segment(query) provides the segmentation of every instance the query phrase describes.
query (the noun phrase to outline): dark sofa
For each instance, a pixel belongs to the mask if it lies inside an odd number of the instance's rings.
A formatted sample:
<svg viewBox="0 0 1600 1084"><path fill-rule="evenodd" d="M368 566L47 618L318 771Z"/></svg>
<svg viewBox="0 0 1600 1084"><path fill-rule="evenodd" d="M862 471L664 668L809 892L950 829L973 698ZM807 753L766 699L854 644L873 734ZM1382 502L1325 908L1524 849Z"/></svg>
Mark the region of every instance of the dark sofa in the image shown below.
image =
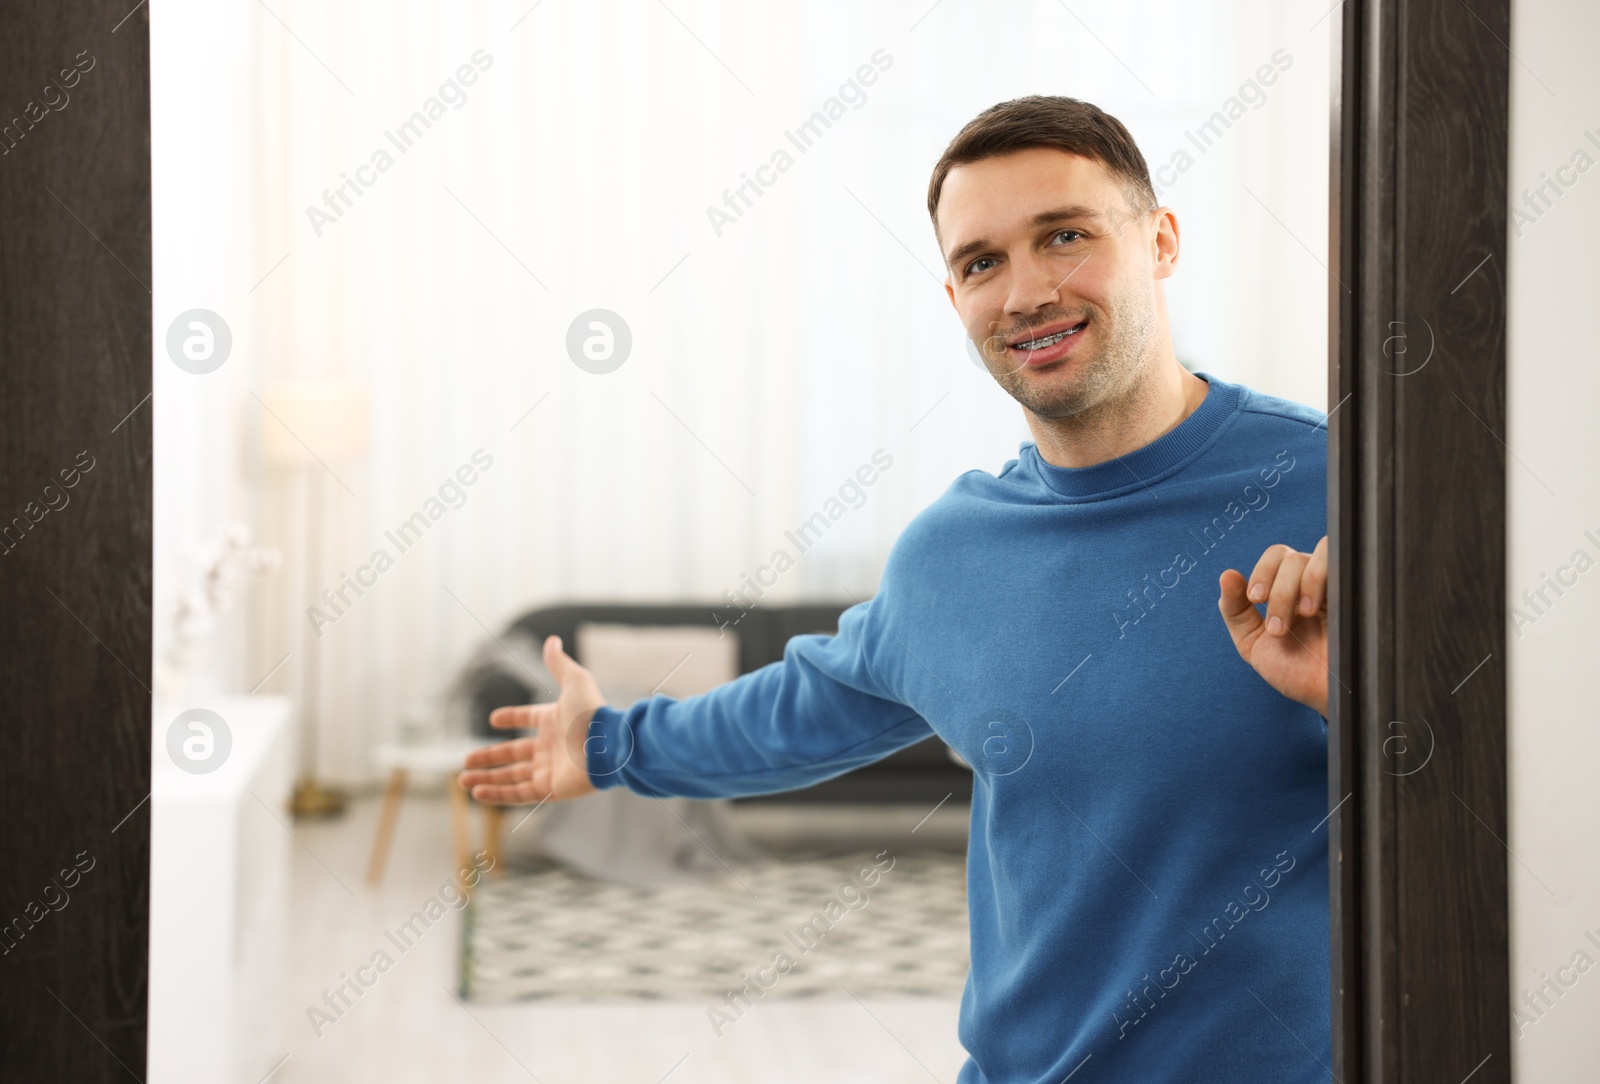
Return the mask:
<svg viewBox="0 0 1600 1084"><path fill-rule="evenodd" d="M560 636L567 651L579 662L576 631L579 623L724 627L727 635L737 636L739 673L748 673L782 659L787 642L796 635L836 632L838 617L850 604L808 604L740 610L701 604L633 604L599 603L562 605L531 611L518 618L511 626L539 642L551 634ZM942 740L932 737L882 760L805 789L743 799L747 802L926 802L930 807L950 794L956 802L971 801L972 772L951 759ZM502 737L506 734L488 727L488 714L498 707L535 701L532 686L502 672L478 685L473 694L472 726L475 734Z"/></svg>

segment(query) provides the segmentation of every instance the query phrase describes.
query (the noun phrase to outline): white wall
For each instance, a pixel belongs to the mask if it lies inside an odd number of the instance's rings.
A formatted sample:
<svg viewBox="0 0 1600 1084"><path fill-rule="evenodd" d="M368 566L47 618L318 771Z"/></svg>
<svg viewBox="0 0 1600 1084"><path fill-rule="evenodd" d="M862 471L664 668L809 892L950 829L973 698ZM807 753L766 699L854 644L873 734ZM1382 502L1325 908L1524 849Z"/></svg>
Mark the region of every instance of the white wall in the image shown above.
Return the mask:
<svg viewBox="0 0 1600 1084"><path fill-rule="evenodd" d="M1593 54L1600 37L1600 7L1591 0L1518 0L1512 5L1511 90L1508 382L1509 597L1510 825L1512 1003L1524 1011L1513 1022L1514 1076L1526 1082L1590 1081L1600 1072L1600 865L1600 733L1595 664L1600 638L1600 433L1594 418L1600 395L1594 320L1600 277L1594 254L1600 247L1600 71ZM1529 210L1523 194L1548 179L1561 182L1560 194ZM1543 987L1549 1007L1525 1008L1525 992L1564 978L1571 985ZM1546 575L1567 580L1560 593L1548 586L1536 609L1523 596L1542 587ZM1582 974L1572 964L1580 951L1596 966Z"/></svg>
<svg viewBox="0 0 1600 1084"><path fill-rule="evenodd" d="M191 562L231 523L242 523L259 536L254 496L246 486L239 404L258 383L254 308L246 302L260 273L251 235L233 225L251 220L256 166L249 122L252 94L248 62L253 14L247 6L191 0L162 0L151 12L153 345L151 400L139 409L153 411L154 651L159 695L203 697L221 686L246 691L262 676L246 663L245 600L241 597L217 625L209 680L190 680L180 688L163 685L161 661L172 643L172 617L179 594L190 585ZM181 370L167 353L166 334L177 316L203 308L222 316L232 332L232 351L218 369L202 375Z"/></svg>

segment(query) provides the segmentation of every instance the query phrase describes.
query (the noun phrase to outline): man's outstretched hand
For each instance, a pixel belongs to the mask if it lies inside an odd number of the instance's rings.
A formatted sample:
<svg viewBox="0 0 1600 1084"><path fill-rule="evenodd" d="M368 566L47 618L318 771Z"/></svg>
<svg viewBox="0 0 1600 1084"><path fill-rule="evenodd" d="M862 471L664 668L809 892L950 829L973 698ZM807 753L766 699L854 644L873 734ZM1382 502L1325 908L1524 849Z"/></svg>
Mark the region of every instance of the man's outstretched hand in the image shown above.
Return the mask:
<svg viewBox="0 0 1600 1084"><path fill-rule="evenodd" d="M1219 609L1241 657L1272 687L1293 700L1312 707L1326 717L1328 712L1327 581L1327 536L1323 537L1309 555L1281 544L1268 548L1247 580L1235 569L1224 570L1220 578ZM1254 606L1263 601L1267 607L1265 619Z"/></svg>
<svg viewBox="0 0 1600 1084"><path fill-rule="evenodd" d="M561 687L556 703L498 708L490 715L490 725L499 728L533 728L533 735L476 750L468 755L458 781L478 801L494 804L525 804L580 797L595 790L586 768L585 739L594 710L605 702L592 675L563 651L560 638L552 635L545 640L543 651L544 662Z"/></svg>

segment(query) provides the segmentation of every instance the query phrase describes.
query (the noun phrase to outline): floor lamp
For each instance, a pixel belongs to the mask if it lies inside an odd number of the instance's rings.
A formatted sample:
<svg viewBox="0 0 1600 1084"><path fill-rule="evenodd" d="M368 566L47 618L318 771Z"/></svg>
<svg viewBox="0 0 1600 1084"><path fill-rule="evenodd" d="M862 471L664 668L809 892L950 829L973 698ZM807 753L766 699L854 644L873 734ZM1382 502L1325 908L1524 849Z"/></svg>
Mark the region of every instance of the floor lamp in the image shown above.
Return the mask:
<svg viewBox="0 0 1600 1084"><path fill-rule="evenodd" d="M340 464L359 458L367 451L370 429L370 401L366 386L341 380L289 381L269 387L261 400L265 411L262 421L263 451L268 461L306 474L306 498L304 562L309 597L317 597L324 585L324 503L330 483L336 493L351 499L347 484L335 472ZM326 817L343 813L346 797L319 780L318 748L320 659L317 647L312 645L305 660L302 696L300 771L290 809L298 817Z"/></svg>

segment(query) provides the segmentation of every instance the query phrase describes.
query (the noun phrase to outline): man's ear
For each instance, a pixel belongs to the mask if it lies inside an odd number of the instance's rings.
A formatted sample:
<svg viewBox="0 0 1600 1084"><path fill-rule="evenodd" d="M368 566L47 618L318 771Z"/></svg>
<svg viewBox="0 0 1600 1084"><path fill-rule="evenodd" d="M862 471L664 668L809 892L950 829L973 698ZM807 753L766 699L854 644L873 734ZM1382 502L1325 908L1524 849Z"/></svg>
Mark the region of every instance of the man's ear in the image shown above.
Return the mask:
<svg viewBox="0 0 1600 1084"><path fill-rule="evenodd" d="M1154 277L1159 280L1174 275L1179 256L1180 244L1179 226L1174 212L1170 208L1162 206L1154 212L1155 219L1154 234L1152 241L1154 264Z"/></svg>
<svg viewBox="0 0 1600 1084"><path fill-rule="evenodd" d="M947 276L943 284L952 307L959 313L959 308L956 303L954 295L953 285L951 279Z"/></svg>

